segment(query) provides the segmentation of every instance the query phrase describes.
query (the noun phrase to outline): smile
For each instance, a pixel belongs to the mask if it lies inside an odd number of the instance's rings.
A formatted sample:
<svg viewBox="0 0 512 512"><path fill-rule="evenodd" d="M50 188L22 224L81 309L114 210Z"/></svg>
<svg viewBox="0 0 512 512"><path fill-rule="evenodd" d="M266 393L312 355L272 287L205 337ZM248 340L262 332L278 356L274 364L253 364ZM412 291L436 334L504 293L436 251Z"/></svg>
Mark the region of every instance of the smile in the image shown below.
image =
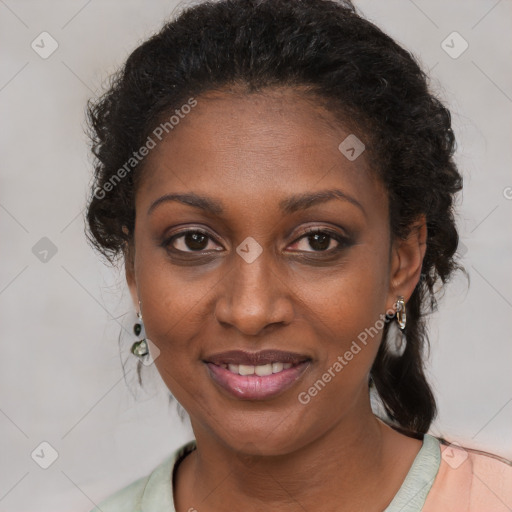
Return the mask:
<svg viewBox="0 0 512 512"><path fill-rule="evenodd" d="M231 372L235 374L244 375L249 375L266 376L277 373L281 372L291 367L293 365L290 363L274 362L269 364L253 366L255 365L231 364L222 364L221 366L227 369Z"/></svg>
<svg viewBox="0 0 512 512"><path fill-rule="evenodd" d="M263 400L272 398L283 393L290 388L300 379L311 364L310 359L297 364L277 362L263 365L222 364L206 363L209 375L215 385L232 397L244 400Z"/></svg>

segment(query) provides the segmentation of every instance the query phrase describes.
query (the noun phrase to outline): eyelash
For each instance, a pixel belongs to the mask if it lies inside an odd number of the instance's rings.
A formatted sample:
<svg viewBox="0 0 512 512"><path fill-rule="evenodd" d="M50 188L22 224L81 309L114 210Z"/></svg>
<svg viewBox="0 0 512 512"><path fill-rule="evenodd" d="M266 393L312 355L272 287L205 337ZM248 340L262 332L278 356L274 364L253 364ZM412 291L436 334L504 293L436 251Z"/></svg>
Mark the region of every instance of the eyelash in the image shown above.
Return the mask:
<svg viewBox="0 0 512 512"><path fill-rule="evenodd" d="M331 255L349 246L350 244L350 240L342 235L326 228L315 228L307 228L293 243L294 244L307 237L318 233L328 235L328 237L337 241L339 245L333 249L322 251L304 251L308 253L327 254ZM207 238L216 242L214 238L205 231L197 228L195 229L190 229L179 232L166 239L161 245L170 252L177 254L207 254L200 251L181 251L181 250L169 247L174 241L190 233L199 233L206 236Z"/></svg>

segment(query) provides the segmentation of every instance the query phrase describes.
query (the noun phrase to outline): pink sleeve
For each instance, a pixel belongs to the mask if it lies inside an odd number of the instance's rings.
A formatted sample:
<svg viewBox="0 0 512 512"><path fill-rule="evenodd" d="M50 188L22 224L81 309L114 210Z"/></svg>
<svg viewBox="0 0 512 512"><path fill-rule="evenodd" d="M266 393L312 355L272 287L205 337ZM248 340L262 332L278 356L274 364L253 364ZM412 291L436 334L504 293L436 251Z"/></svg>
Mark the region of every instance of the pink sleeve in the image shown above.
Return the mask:
<svg viewBox="0 0 512 512"><path fill-rule="evenodd" d="M471 454L473 461L473 476L470 500L471 506L471 512L482 511L486 510L499 512L504 511L508 512L512 511L512 466L490 456L479 454L475 455Z"/></svg>
<svg viewBox="0 0 512 512"><path fill-rule="evenodd" d="M475 450L464 448L453 444L447 445L441 444L441 462L439 470L423 507L422 512L437 512L441 511L458 512L512 512L512 466L488 454L480 453Z"/></svg>

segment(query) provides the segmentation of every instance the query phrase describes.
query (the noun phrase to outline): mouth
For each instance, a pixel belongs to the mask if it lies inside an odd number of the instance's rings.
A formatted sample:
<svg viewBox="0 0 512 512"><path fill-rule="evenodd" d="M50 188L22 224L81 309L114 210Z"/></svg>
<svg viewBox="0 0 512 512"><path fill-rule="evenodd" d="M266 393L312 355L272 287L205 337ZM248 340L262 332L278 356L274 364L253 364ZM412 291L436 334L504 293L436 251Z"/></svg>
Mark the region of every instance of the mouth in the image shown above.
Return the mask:
<svg viewBox="0 0 512 512"><path fill-rule="evenodd" d="M260 400L272 398L290 388L304 373L311 363L311 357L302 354L273 350L266 350L255 353L240 351L232 351L216 354L203 360L207 367L209 375L216 384L233 396L239 399L252 400Z"/></svg>
<svg viewBox="0 0 512 512"><path fill-rule="evenodd" d="M263 365L255 365L233 364L223 364L217 365L226 369L235 374L244 375L248 375L267 376L272 374L279 373L293 366L292 363L274 362Z"/></svg>

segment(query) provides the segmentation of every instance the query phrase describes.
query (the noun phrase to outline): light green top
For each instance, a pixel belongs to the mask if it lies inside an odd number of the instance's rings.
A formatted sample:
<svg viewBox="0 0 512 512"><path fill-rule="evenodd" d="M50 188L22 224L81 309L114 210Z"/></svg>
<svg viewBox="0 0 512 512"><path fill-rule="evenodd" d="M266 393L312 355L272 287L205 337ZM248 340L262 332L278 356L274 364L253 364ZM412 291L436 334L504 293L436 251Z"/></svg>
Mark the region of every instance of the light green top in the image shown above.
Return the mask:
<svg viewBox="0 0 512 512"><path fill-rule="evenodd" d="M147 476L142 477L108 497L90 512L176 512L173 499L172 476L176 462L186 454L196 448L194 440L183 445L170 455ZM422 446L415 459L402 485L390 504L383 512L420 512L439 469L441 460L440 441L435 437L425 433Z"/></svg>

